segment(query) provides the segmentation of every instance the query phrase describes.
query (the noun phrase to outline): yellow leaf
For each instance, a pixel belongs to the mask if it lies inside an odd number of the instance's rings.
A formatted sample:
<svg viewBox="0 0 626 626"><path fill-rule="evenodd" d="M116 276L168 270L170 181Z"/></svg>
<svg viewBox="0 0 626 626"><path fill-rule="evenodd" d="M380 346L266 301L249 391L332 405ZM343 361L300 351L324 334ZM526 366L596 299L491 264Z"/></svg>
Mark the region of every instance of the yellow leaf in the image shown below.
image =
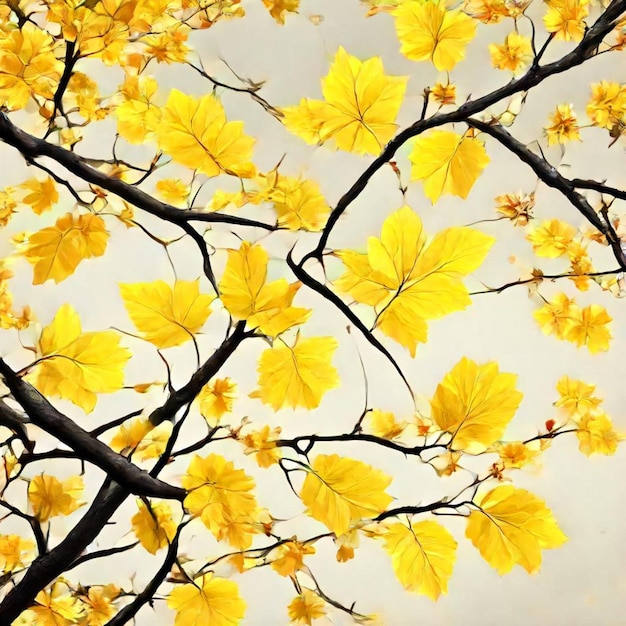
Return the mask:
<svg viewBox="0 0 626 626"><path fill-rule="evenodd" d="M387 439L393 439L400 436L403 432L407 425L406 421L397 422L393 413L384 411L377 409L373 409L366 417L364 421L366 428L376 436Z"/></svg>
<svg viewBox="0 0 626 626"><path fill-rule="evenodd" d="M570 416L587 413L588 411L596 409L602 402L601 398L594 397L595 385L591 385L579 380L570 379L568 376L563 376L557 383L556 389L561 397L555 402L555 406L564 408Z"/></svg>
<svg viewBox="0 0 626 626"><path fill-rule="evenodd" d="M263 0L263 3L268 10L271 16L275 19L278 24L284 25L285 21L285 13L287 12L296 13L299 7L300 0Z"/></svg>
<svg viewBox="0 0 626 626"><path fill-rule="evenodd" d="M33 212L39 215L45 211L50 210L54 204L58 203L59 195L54 181L49 175L45 180L40 181L34 178L28 180L21 184L20 187L30 192L24 197L22 201L32 207Z"/></svg>
<svg viewBox="0 0 626 626"><path fill-rule="evenodd" d="M254 454L259 467L266 468L274 464L278 463L282 456L280 448L276 447L275 440L279 438L281 431L280 427L271 430L269 425L265 425L260 431L252 431L239 439L246 447L243 454Z"/></svg>
<svg viewBox="0 0 626 626"><path fill-rule="evenodd" d="M19 535L3 535L0 535L0 567L4 574L12 572L16 569L25 567L26 563L30 561L34 558L33 550L35 546L33 541L25 539Z"/></svg>
<svg viewBox="0 0 626 626"><path fill-rule="evenodd" d="M294 576L296 573L304 568L304 564L303 560L305 555L315 554L316 550L314 546L301 543L295 540L286 542L277 548L275 556L271 562L271 566L280 576Z"/></svg>
<svg viewBox="0 0 626 626"><path fill-rule="evenodd" d="M409 59L419 61L431 60L438 71L451 70L465 55L465 47L474 37L476 29L476 22L459 10L449 11L436 2L404 2L394 12L396 29L401 45L401 52Z"/></svg>
<svg viewBox="0 0 626 626"><path fill-rule="evenodd" d="M30 482L28 489L28 498L34 512L35 517L41 522L46 522L52 517L60 515L69 515L85 503L78 500L83 491L83 480L79 475L62 482L52 475L42 474L34 477Z"/></svg>
<svg viewBox="0 0 626 626"><path fill-rule="evenodd" d="M110 584L103 586L97 585L83 588L83 593L79 596L87 615L79 622L79 626L105 626L117 611L117 607L113 603L123 591L114 584Z"/></svg>
<svg viewBox="0 0 626 626"><path fill-rule="evenodd" d="M307 513L324 524L337 536L345 534L352 524L362 519L375 517L386 509L392 499L385 491L393 479L385 473L362 462L348 458L343 458L336 455L319 455L314 459L313 464L304 481L300 494L301 499L307 508Z"/></svg>
<svg viewBox="0 0 626 626"><path fill-rule="evenodd" d="M356 301L375 307L378 317L375 325L384 333L402 344L414 357L417 343L427 341L427 320L439 318L468 306L472 302L460 278L476 269L483 261L494 239L478 231L464 227L452 227L439 232L427 246L420 217L406 206L391 214L384 222L380 240L370 236L367 255L349 251L340 251L338 255L348 269L335 283L338 289L351 294Z"/></svg>
<svg viewBox="0 0 626 626"><path fill-rule="evenodd" d="M586 345L590 354L595 354L601 351L608 351L611 338L611 334L608 326L612 319L608 314L605 308L600 305L592 304L582 309L573 306L570 310L570 321L564 337L565 339L574 343L579 347Z"/></svg>
<svg viewBox="0 0 626 626"><path fill-rule="evenodd" d="M70 212L56 220L55 226L45 228L31 235L29 239L23 254L34 267L33 285L39 285L50 279L58 283L65 279L73 273L82 260L103 255L105 251L109 234L101 217L90 213L81 215L75 219Z"/></svg>
<svg viewBox="0 0 626 626"><path fill-rule="evenodd" d="M114 112L117 119L117 129L120 135L130 143L135 144L144 143L149 136L157 130L162 116L161 108L153 102L159 87L155 79L149 76L127 75L124 84L119 87L120 97L124 99L115 107Z"/></svg>
<svg viewBox="0 0 626 626"><path fill-rule="evenodd" d="M164 451L173 427L172 423L168 421L162 423L155 427L147 418L136 418L131 421L121 425L110 443L110 447L115 451L124 454L132 454L134 459L145 460L159 457Z"/></svg>
<svg viewBox="0 0 626 626"><path fill-rule="evenodd" d="M438 386L432 401L432 416L440 428L452 435L451 445L454 449L472 452L481 452L500 438L518 408L523 396L515 387L517 376L513 374L500 373L496 362L478 366L475 362L464 357L446 375Z"/></svg>
<svg viewBox="0 0 626 626"><path fill-rule="evenodd" d="M541 550L557 548L563 544L567 539L560 529L550 510L543 501L524 489L517 489L510 484L497 487L486 494L482 499L477 510L472 511L468 519L466 535L480 552L484 559L502 575L509 572L517 563L530 573L536 572L540 567L542 558Z"/></svg>
<svg viewBox="0 0 626 626"><path fill-rule="evenodd" d="M459 135L453 132L437 130L416 138L409 159L412 163L411 180L424 180L424 194L434 203L444 194L448 194L466 198L482 171L490 160L481 141L466 135Z"/></svg>
<svg viewBox="0 0 626 626"><path fill-rule="evenodd" d="M310 626L313 620L324 616L326 613L324 600L314 592L303 587L301 594L295 597L288 606L288 615L292 624L302 624Z"/></svg>
<svg viewBox="0 0 626 626"><path fill-rule="evenodd" d="M339 149L362 154L378 154L382 148L392 137L396 129L395 121L405 93L407 77L385 76L381 58L374 57L362 62L339 47L328 75L322 81L323 101L303 99L300 104L283 109L283 123L289 130L309 143L324 143L332 139Z"/></svg>
<svg viewBox="0 0 626 626"><path fill-rule="evenodd" d="M81 333L80 317L69 304L65 304L58 310L53 322L43 330L38 345L38 353L41 359L26 378L46 397L60 397L71 401L88 413L92 411L96 403L96 393L111 393L123 387L123 369L131 354L128 349L119 346L120 336L114 331Z"/></svg>
<svg viewBox="0 0 626 626"><path fill-rule="evenodd" d="M337 347L337 341L331 337L317 337L301 339L299 335L293 347L278 341L273 347L264 351L261 356L258 364L259 380L259 388L250 396L260 398L263 403L268 404L276 411L286 405L295 408L299 406L309 409L316 408L327 391L340 385L337 371L331 364L332 355Z"/></svg>
<svg viewBox="0 0 626 626"><path fill-rule="evenodd" d="M211 572L196 578L193 583L186 584L175 587L169 594L167 600L167 606L176 611L174 626L236 626L241 623L245 613L246 604L239 594L237 585L232 581L215 577Z"/></svg>
<svg viewBox="0 0 626 626"><path fill-rule="evenodd" d="M192 339L201 329L211 312L210 305L214 297L199 293L199 279L193 281L176 281L173 289L161 279L149 283L119 284L120 292L129 315L137 329L143 334L143 338L159 348L166 348L182 344Z"/></svg>
<svg viewBox="0 0 626 626"><path fill-rule="evenodd" d="M134 534L143 546L149 553L154 554L160 549L168 545L176 534L176 524L172 517L172 510L166 502L150 503L150 509L141 500L137 500L137 504L139 511L131 519Z"/></svg>
<svg viewBox="0 0 626 626"><path fill-rule="evenodd" d="M236 397L237 384L228 377L221 379L215 379L206 384L201 390L197 397L199 404L201 414L212 426L216 425L224 414L232 411L233 403Z"/></svg>
<svg viewBox="0 0 626 626"><path fill-rule="evenodd" d="M56 582L51 585L50 591L43 589L36 595L34 602L36 602L28 608L34 615L34 620L30 622L39 626L71 626L84 617L85 610L81 601L77 598L69 594L66 583Z"/></svg>
<svg viewBox="0 0 626 626"><path fill-rule="evenodd" d="M566 253L569 245L571 244L576 233L576 229L562 221L557 219L543 221L541 225L532 229L526 238L532 243L534 252L537 256L549 258L556 258Z"/></svg>
<svg viewBox="0 0 626 626"><path fill-rule="evenodd" d="M193 515L200 516L205 525L219 541L225 539L240 550L250 547L254 530L254 515L257 509L257 503L252 491L255 485L254 480L242 470L235 469L233 464L220 455L211 454L204 458L195 454L182 481L182 486L189 492L184 501L185 508Z"/></svg>
<svg viewBox="0 0 626 626"><path fill-rule="evenodd" d="M238 250L229 250L227 264L219 285L220 299L231 315L237 320L247 320L249 328L257 328L263 333L273 338L294 326L304 323L312 312L308 309L291 306L294 297L302 284L298 282L290 284L283 278L266 284L268 259L267 252L259 245L253 245L244 241Z"/></svg>
<svg viewBox="0 0 626 626"><path fill-rule="evenodd" d="M244 178L256 176L256 169L251 161L254 139L243 133L243 123L239 121L227 122L224 110L219 100L211 94L195 99L175 89L170 92L166 106L162 110L162 118L157 127L157 134L160 148L177 162L211 177L224 173Z"/></svg>
<svg viewBox="0 0 626 626"><path fill-rule="evenodd" d="M447 529L433 521L422 521L408 527L400 523L393 524L383 536L385 543L385 550L390 554L395 574L405 589L425 595L436 601L441 593L447 593L447 585L452 572L456 556L457 543Z"/></svg>

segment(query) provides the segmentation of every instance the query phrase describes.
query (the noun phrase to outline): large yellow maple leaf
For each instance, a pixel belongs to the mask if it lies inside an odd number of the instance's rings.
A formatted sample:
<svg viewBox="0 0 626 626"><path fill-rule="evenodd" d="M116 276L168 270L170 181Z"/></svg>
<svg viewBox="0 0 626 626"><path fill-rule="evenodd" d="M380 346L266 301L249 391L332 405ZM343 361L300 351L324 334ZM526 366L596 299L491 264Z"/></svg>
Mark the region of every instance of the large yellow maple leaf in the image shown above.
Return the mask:
<svg viewBox="0 0 626 626"><path fill-rule="evenodd" d="M221 578L215 577L211 572L196 578L193 582L175 587L169 594L167 600L168 607L176 611L174 626L236 626L241 623L245 613L246 603L239 595L238 587L235 582Z"/></svg>
<svg viewBox="0 0 626 626"><path fill-rule="evenodd" d="M386 509L393 498L385 491L393 479L382 471L360 461L336 455L317 455L301 487L300 496L307 509L308 514L324 524L337 536L345 534L352 524L362 519L375 517Z"/></svg>
<svg viewBox="0 0 626 626"><path fill-rule="evenodd" d="M465 47L474 37L476 29L476 22L460 10L447 11L441 2L403 2L394 12L396 29L401 45L401 52L409 59L419 61L431 60L438 71L450 71L465 55Z"/></svg>
<svg viewBox="0 0 626 626"><path fill-rule="evenodd" d="M448 530L435 521L423 521L411 525L410 528L401 523L393 524L383 535L385 549L392 558L392 564L395 574L405 589L426 595L433 600L437 600L441 593L447 593L447 584L452 572L456 556L457 543Z"/></svg>
<svg viewBox="0 0 626 626"><path fill-rule="evenodd" d="M160 148L177 162L200 172L210 177L225 173L244 178L254 177L256 169L251 160L253 147L255 140L243 133L243 122L238 121L228 122L222 105L216 97L210 94L196 99L174 89L170 92L166 106L162 110L162 118L156 128Z"/></svg>
<svg viewBox="0 0 626 626"><path fill-rule="evenodd" d="M374 57L362 62L339 47L328 75L322 80L323 101L303 99L299 105L283 108L283 123L290 131L311 144L324 143L332 139L338 149L363 154L378 154L382 148L392 137L397 127L395 121L405 93L407 77L385 76L381 58Z"/></svg>
<svg viewBox="0 0 626 626"><path fill-rule="evenodd" d="M211 312L210 305L214 298L208 295L199 293L199 279L192 281L176 280L173 289L163 281L159 280L148 283L120 284L120 292L129 315L137 329L143 334L143 338L160 348L166 348L182 344L192 339L193 335L199 332Z"/></svg>
<svg viewBox="0 0 626 626"><path fill-rule="evenodd" d="M250 546L254 530L255 516L257 509L257 503L253 492L255 481L242 470L234 468L234 464L218 454L211 454L204 458L195 454L182 480L182 486L189 492L184 501L184 506L193 515L200 516L202 521L218 540L227 540L231 545L244 550Z"/></svg>
<svg viewBox="0 0 626 626"><path fill-rule="evenodd" d="M331 364L332 355L337 347L337 341L331 337L320 337L302 338L298 335L292 347L281 341L275 343L273 347L264 351L260 358L258 366L259 378L258 382L259 388L250 395L260 398L262 402L271 406L275 411L286 405L295 408L299 406L309 409L316 408L327 391L340 385L337 371Z"/></svg>
<svg viewBox="0 0 626 626"><path fill-rule="evenodd" d="M33 285L39 285L50 279L58 283L73 274L80 262L91 257L101 256L104 254L109 236L102 218L91 213L80 215L76 217L71 213L67 213L56 221L55 225L41 229L29 236L28 241L22 254L34 267Z"/></svg>
<svg viewBox="0 0 626 626"><path fill-rule="evenodd" d="M432 410L432 417L441 429L448 432L453 436L451 445L454 449L474 452L482 452L501 437L520 404L523 394L515 388L517 376L509 373L501 373L496 362L479 365L464 356L446 375L439 385L431 402Z"/></svg>
<svg viewBox="0 0 626 626"><path fill-rule="evenodd" d="M240 320L247 320L249 327L258 329L266 335L274 337L294 326L304 323L312 312L308 309L291 306L294 297L302 284L298 282L289 284L284 277L270 283L266 282L267 277L268 253L259 245L253 245L244 241L238 250L229 250L225 271L219 284L220 298L225 307L234 318Z"/></svg>
<svg viewBox="0 0 626 626"><path fill-rule="evenodd" d="M468 519L466 535L480 552L484 559L501 574L508 573L517 563L530 573L534 573L540 568L542 558L540 550L557 548L567 540L544 501L523 489L518 489L511 485L502 485L488 492L482 499L477 510L472 511Z"/></svg>
<svg viewBox="0 0 626 626"><path fill-rule="evenodd" d="M127 348L119 346L120 337L115 331L91 332L82 333L80 319L77 313L69 304L64 304L58 311L51 324L44 328L38 343L39 361L27 378L46 397L62 397L81 407L87 413L91 412L95 406L97 398L95 393L108 393L116 391L123 387L123 369L131 354Z"/></svg>
<svg viewBox="0 0 626 626"><path fill-rule="evenodd" d="M477 179L490 160L481 141L466 135L461 135L448 131L435 130L428 134L417 138L414 142L409 159L412 163L411 180L423 180L425 194L434 204L444 193L466 198Z"/></svg>
<svg viewBox="0 0 626 626"><path fill-rule="evenodd" d="M369 237L367 254L346 250L337 253L348 270L334 283L339 290L350 293L356 301L374 307L377 313L375 326L407 348L413 357L418 343L427 341L427 320L439 318L452 312L463 309L472 302L460 278L473 271L481 264L494 241L491 237L468 227L451 227L440 232L427 244L420 217L406 206L391 214L384 222L380 238Z"/></svg>

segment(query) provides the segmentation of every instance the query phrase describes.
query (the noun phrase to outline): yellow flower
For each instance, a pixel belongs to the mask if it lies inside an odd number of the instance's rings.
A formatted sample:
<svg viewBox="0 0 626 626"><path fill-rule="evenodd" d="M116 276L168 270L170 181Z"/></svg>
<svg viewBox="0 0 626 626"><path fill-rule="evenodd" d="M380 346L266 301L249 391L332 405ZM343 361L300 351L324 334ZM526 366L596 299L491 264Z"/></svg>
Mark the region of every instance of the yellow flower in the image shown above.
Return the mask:
<svg viewBox="0 0 626 626"><path fill-rule="evenodd" d="M567 376L563 376L557 383L556 388L561 397L555 403L555 407L562 407L572 416L592 410L596 408L601 404L602 400L592 395L595 390L595 385L590 385L580 380L571 379Z"/></svg>
<svg viewBox="0 0 626 626"><path fill-rule="evenodd" d="M52 517L59 515L68 515L86 503L77 500L84 489L83 480L80 476L74 476L63 482L51 475L41 474L30 481L28 489L28 499L32 506L36 518L41 522L46 522Z"/></svg>
<svg viewBox="0 0 626 626"><path fill-rule="evenodd" d="M9 192L6 190L2 190L4 191L0 191L0 227L5 227L9 222L17 206L16 202Z"/></svg>
<svg viewBox="0 0 626 626"><path fill-rule="evenodd" d="M541 448L533 449L527 444L520 441L515 442L501 443L495 447L500 456L500 459L505 469L520 469L534 460L541 453Z"/></svg>
<svg viewBox="0 0 626 626"><path fill-rule="evenodd" d="M593 304L582 309L574 306L571 310L571 322L569 325L564 338L576 344L580 347L586 345L590 353L594 354L601 351L607 351L609 348L609 343L611 336L610 332L607 326L612 320L605 308L599 305Z"/></svg>
<svg viewBox="0 0 626 626"><path fill-rule="evenodd" d="M288 614L292 623L297 624L303 624L311 626L312 620L324 616L325 612L325 602L315 593L308 589L302 589L302 593L291 601L288 607Z"/></svg>
<svg viewBox="0 0 626 626"><path fill-rule="evenodd" d="M610 419L604 412L589 412L580 418L579 427L576 433L579 443L579 448L581 452L587 456L596 453L607 455L612 455L616 452L619 441L623 440L624 436L616 432Z"/></svg>
<svg viewBox="0 0 626 626"><path fill-rule="evenodd" d="M576 114L573 109L571 104L558 104L554 112L549 117L550 123L545 129L548 139L548 146L557 143L563 144L574 139L580 140L579 127Z"/></svg>
<svg viewBox="0 0 626 626"><path fill-rule="evenodd" d="M33 542L25 539L18 535L0 535L0 566L4 574L10 573L19 568L24 567L26 562L30 561L34 556L32 553L34 546Z"/></svg>
<svg viewBox="0 0 626 626"><path fill-rule="evenodd" d="M278 463L281 457L281 453L280 449L276 447L275 440L280 436L281 428L270 429L270 426L266 425L259 431L255 431L243 436L242 443L247 446L244 452L246 454L254 454L259 467L266 468L274 464Z"/></svg>
<svg viewBox="0 0 626 626"><path fill-rule="evenodd" d="M572 243L567 252L570 259L571 268L570 266L571 273L576 275L570 278L579 291L585 291L589 289L590 278L588 274L594 271L591 259L588 255L586 247L578 243Z"/></svg>
<svg viewBox="0 0 626 626"><path fill-rule="evenodd" d="M556 38L568 41L580 41L584 35L585 25L584 19L589 15L588 0L551 0L548 4L548 10L543 19L547 31L556 34Z"/></svg>
<svg viewBox="0 0 626 626"><path fill-rule="evenodd" d="M294 576L296 572L304 568L304 564L303 559L305 555L316 554L315 546L304 544L295 540L286 542L277 548L276 552L277 556L271 563L272 569L282 576Z"/></svg>
<svg viewBox="0 0 626 626"><path fill-rule="evenodd" d="M449 84L444 85L438 81L430 91L430 93L434 100L438 102L442 105L454 105L456 98L456 85L447 83Z"/></svg>
<svg viewBox="0 0 626 626"><path fill-rule="evenodd" d="M497 212L511 220L515 226L525 226L532 217L531 212L535 205L535 193L525 194L520 193L513 194L506 194L498 196L495 199Z"/></svg>
<svg viewBox="0 0 626 626"><path fill-rule="evenodd" d="M554 334L560 339L564 339L571 322L570 316L573 309L578 308L564 293L559 293L548 303L541 308L534 312L533 316L539 324L543 333L547 335Z"/></svg>
<svg viewBox="0 0 626 626"><path fill-rule="evenodd" d="M621 85L616 82L603 81L591 85L592 91L591 98L586 108L587 115L591 120L594 125L611 130L615 127L620 127L626 124L626 85Z"/></svg>
<svg viewBox="0 0 626 626"><path fill-rule="evenodd" d="M557 219L543 221L541 225L535 228L527 235L527 239L532 243L533 249L537 256L549 258L556 258L565 254L576 233L576 229L570 225Z"/></svg>
<svg viewBox="0 0 626 626"><path fill-rule="evenodd" d="M532 46L529 38L512 31L507 36L503 45L489 44L489 50L493 66L498 69L516 72L523 69L528 64L532 58Z"/></svg>

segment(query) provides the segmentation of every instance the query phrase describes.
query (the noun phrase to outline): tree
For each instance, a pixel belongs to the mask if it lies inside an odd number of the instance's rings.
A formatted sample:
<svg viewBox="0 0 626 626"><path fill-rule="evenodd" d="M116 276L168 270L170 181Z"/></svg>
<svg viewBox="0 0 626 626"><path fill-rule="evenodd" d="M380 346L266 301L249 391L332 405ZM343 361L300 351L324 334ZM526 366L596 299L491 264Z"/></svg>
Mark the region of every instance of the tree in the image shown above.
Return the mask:
<svg viewBox="0 0 626 626"><path fill-rule="evenodd" d="M616 154L626 126L626 87L605 74L626 45L626 1L549 0L546 5L516 0L470 0L465 3L398 0L336 3L322 16L312 0L87 0L0 1L0 135L4 167L0 218L5 229L1 282L3 475L0 555L3 571L2 624L122 625L167 605L176 624L237 625L246 614L245 582L263 570L295 590L286 612L293 623L307 624L327 614L345 615L357 624L374 621L366 598L336 595L315 572L334 551L339 572L368 545L385 554L402 588L438 600L453 575L458 542L470 543L499 575L520 566L531 574L540 569L543 551L561 547L567 538L546 500L522 487L524 472L558 446L576 443L583 455L613 455L622 436L603 407L607 366L626 264L619 169L598 175L589 153ZM366 45L386 52L393 25L402 56L357 55L346 42L302 68L289 69L289 51L280 50L286 82L310 69L312 89L284 103L271 78L245 79L209 49L214 38L235 38L237 23L247 23L266 43L299 24L312 37L349 7L361 14L353 32L380 33ZM498 317L514 320L516 307L545 350L532 356L536 372L520 382L512 368L520 358L488 335L479 337L486 359L451 341L454 332L475 334L474 305L487 301ZM524 117L553 79L587 100L585 113L556 98L542 130ZM510 169L492 204L493 186L480 185L499 159ZM574 362L596 363L594 380L582 379L567 369ZM138 578L123 584L115 571L131 564ZM536 393L544 381L557 381L552 398ZM316 168L344 191L335 199ZM544 358L560 348L566 345L563 363ZM487 52L492 64L469 66ZM544 412L538 419L521 399Z"/></svg>

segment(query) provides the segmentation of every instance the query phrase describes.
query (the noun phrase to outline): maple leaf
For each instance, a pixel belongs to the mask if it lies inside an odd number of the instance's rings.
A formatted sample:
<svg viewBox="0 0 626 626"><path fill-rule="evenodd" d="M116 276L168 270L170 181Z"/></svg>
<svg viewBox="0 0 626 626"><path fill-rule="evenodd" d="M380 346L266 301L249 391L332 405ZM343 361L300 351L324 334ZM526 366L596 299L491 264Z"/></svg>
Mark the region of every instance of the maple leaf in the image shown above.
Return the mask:
<svg viewBox="0 0 626 626"><path fill-rule="evenodd" d="M475 362L463 357L446 375L439 385L431 402L433 418L440 428L452 435L451 446L458 450L466 450L473 453L482 451L499 439L518 408L523 396L515 387L517 375L500 372L496 362L478 366Z"/></svg>
<svg viewBox="0 0 626 626"><path fill-rule="evenodd" d="M71 626L75 624L84 616L85 610L81 601L68 593L65 584L59 582L53 583L49 591L43 589L36 596L34 600L34 604L28 608L34 615L34 620L32 623L38 626Z"/></svg>
<svg viewBox="0 0 626 626"><path fill-rule="evenodd" d="M99 585L91 586L84 593L79 596L86 614L79 623L79 626L105 626L117 611L117 607L114 606L113 602L121 593L121 589L112 583L104 586Z"/></svg>
<svg viewBox="0 0 626 626"><path fill-rule="evenodd" d="M227 122L223 107L218 99L212 95L206 95L196 99L174 89L170 93L166 106L162 110L162 118L156 129L160 148L177 162L211 177L224 173L244 178L256 176L256 169L251 160L253 147L255 140L243 133L243 121Z"/></svg>
<svg viewBox="0 0 626 626"><path fill-rule="evenodd" d="M174 626L236 626L241 623L245 613L246 604L240 596L237 585L232 581L216 577L211 572L196 578L193 582L175 587L169 594L167 598L167 606L176 611Z"/></svg>
<svg viewBox="0 0 626 626"><path fill-rule="evenodd" d="M294 326L304 323L310 316L312 310L291 306L294 297L302 284L298 282L289 284L284 277L270 283L266 283L268 259L267 252L259 245L253 245L244 241L238 250L229 250L227 264L219 285L220 299L231 315L237 320L247 320L249 328L257 328L263 333L273 338Z"/></svg>
<svg viewBox="0 0 626 626"><path fill-rule="evenodd" d="M41 358L30 374L26 377L45 397L60 397L71 401L88 413L92 411L96 403L96 393L111 393L123 387L123 369L131 354L128 349L119 346L120 337L115 331L91 332L82 333L80 319L77 313L69 304L64 304L58 311L50 325L44 328L38 343L38 354Z"/></svg>
<svg viewBox="0 0 626 626"><path fill-rule="evenodd" d="M214 298L208 295L199 293L199 278L194 281L176 280L173 289L164 281L158 280L149 283L119 284L121 296L131 319L138 330L143 334L143 338L159 348L165 348L180 345L192 339L201 329L211 312L210 305Z"/></svg>
<svg viewBox="0 0 626 626"><path fill-rule="evenodd" d="M147 76L127 75L124 84L119 87L119 100L121 100L114 109L114 114L117 119L117 129L120 135L130 143L139 144L144 143L148 137L155 133L161 120L162 114L160 107L153 102L158 89L158 84L154 78Z"/></svg>
<svg viewBox="0 0 626 626"><path fill-rule="evenodd" d="M447 593L447 584L452 572L456 556L457 543L446 528L434 521L423 521L411 525L410 528L400 523L393 524L383 535L385 550L390 554L395 574L405 589L426 595L433 600L437 600L441 593Z"/></svg>
<svg viewBox="0 0 626 626"><path fill-rule="evenodd" d="M150 503L150 509L141 500L137 500L137 505L140 511L131 518L131 522L135 536L137 537L141 544L149 553L154 554L160 549L168 545L176 534L176 524L172 517L172 510L166 502Z"/></svg>
<svg viewBox="0 0 626 626"><path fill-rule="evenodd" d="M570 309L570 320L564 338L574 343L579 347L586 345L590 354L595 354L601 351L608 351L611 339L611 335L608 325L612 320L605 308L600 305L593 304L581 309L575 306Z"/></svg>
<svg viewBox="0 0 626 626"><path fill-rule="evenodd" d="M34 512L35 517L41 522L46 522L52 517L60 515L68 515L85 504L78 499L82 493L84 486L82 477L74 476L62 482L52 475L42 474L31 479L28 489L28 498Z"/></svg>
<svg viewBox="0 0 626 626"><path fill-rule="evenodd" d="M168 440L171 434L173 426L171 422L164 422L155 427L147 418L136 418L121 425L110 443L110 447L115 451L124 454L132 453L133 457L141 461L160 456L164 452Z"/></svg>
<svg viewBox="0 0 626 626"><path fill-rule="evenodd" d="M65 279L73 273L82 260L103 255L105 251L109 236L102 218L91 213L80 215L76 218L70 212L56 220L55 226L44 228L28 237L28 241L22 254L34 267L33 285L41 284L50 279L58 283Z"/></svg>
<svg viewBox="0 0 626 626"><path fill-rule="evenodd" d="M39 215L45 211L50 210L54 204L58 203L59 197L54 180L49 176L41 182L35 178L29 179L19 186L29 192L21 201L29 205L35 214Z"/></svg>
<svg viewBox="0 0 626 626"><path fill-rule="evenodd" d="M184 501L184 506L193 515L199 515L205 525L218 540L227 539L231 545L244 550L249 547L252 539L254 516L257 509L257 503L252 491L255 485L255 481L242 470L234 468L233 464L220 455L211 454L204 458L195 454L182 481L182 486L189 492Z"/></svg>
<svg viewBox="0 0 626 626"><path fill-rule="evenodd" d="M490 160L481 141L466 135L459 135L453 132L437 130L416 138L409 159L412 163L411 180L424 180L424 194L434 203L445 193L466 198L477 179Z"/></svg>
<svg viewBox="0 0 626 626"><path fill-rule="evenodd" d="M394 479L381 471L360 461L334 455L317 455L302 485L300 496L307 509L307 513L324 524L337 536L345 534L352 524L364 518L374 517L384 511L393 498L384 491Z"/></svg>
<svg viewBox="0 0 626 626"><path fill-rule="evenodd" d="M416 344L427 340L426 320L440 318L452 312L463 309L472 302L460 278L476 269L483 261L494 239L478 231L465 227L451 227L440 232L427 244L420 217L406 205L385 219L380 239L370 236L367 255L349 251L341 251L337 253L348 270L334 283L339 290L350 293L356 301L375 307L378 316L374 326L407 348L415 357Z"/></svg>
<svg viewBox="0 0 626 626"><path fill-rule="evenodd" d="M295 408L299 406L309 409L316 408L327 391L340 385L337 371L331 364L332 355L337 347L337 341L331 337L321 337L301 338L299 334L293 346L289 346L283 342L278 342L271 348L264 351L261 355L258 365L259 378L258 382L259 388L250 395L261 399L264 404L269 404L274 410L278 410L286 405Z"/></svg>
<svg viewBox="0 0 626 626"><path fill-rule="evenodd" d="M283 109L283 123L290 131L311 144L318 143L322 144L332 139L339 149L362 154L378 154L382 148L392 137L397 127L395 121L405 93L407 77L385 76L381 57L373 57L363 62L347 53L344 48L339 47L328 75L322 81L323 101L303 99L300 104Z"/></svg>
<svg viewBox="0 0 626 626"><path fill-rule="evenodd" d="M484 559L502 575L509 572L517 563L530 573L537 572L542 562L541 550L557 548L567 540L544 501L523 489L518 489L511 485L501 485L486 494L477 505L478 509L471 512L467 522L466 535L480 552Z"/></svg>
<svg viewBox="0 0 626 626"><path fill-rule="evenodd" d="M465 55L465 47L474 37L476 29L476 22L459 10L449 11L436 2L404 2L393 12L397 34L401 44L401 52L409 59L419 61L431 60L438 71L451 70Z"/></svg>
<svg viewBox="0 0 626 626"><path fill-rule="evenodd" d="M556 258L566 253L576 233L576 229L570 225L558 219L554 219L544 221L538 226L532 229L526 237L531 242L534 251L537 256L549 258Z"/></svg>
<svg viewBox="0 0 626 626"><path fill-rule="evenodd" d="M232 411L233 403L236 397L237 384L228 377L221 379L216 379L206 384L201 390L197 397L201 414L211 426L216 425L224 414Z"/></svg>

